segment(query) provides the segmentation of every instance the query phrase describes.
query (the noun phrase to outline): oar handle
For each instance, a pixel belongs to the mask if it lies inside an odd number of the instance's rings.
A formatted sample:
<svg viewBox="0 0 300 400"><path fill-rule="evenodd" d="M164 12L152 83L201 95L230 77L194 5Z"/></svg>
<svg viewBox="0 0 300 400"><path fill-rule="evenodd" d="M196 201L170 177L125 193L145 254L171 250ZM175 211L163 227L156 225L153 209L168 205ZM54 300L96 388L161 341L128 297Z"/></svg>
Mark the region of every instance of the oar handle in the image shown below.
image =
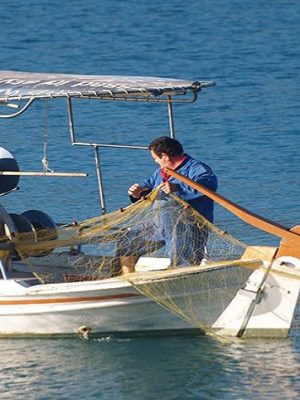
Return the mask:
<svg viewBox="0 0 300 400"><path fill-rule="evenodd" d="M175 171L168 168L164 168L166 172L173 177L185 183L196 190L202 193L216 202L234 214L247 223L266 232L292 242L300 247L300 237L297 233L291 232L288 228L277 223L267 219L252 212L242 207L226 198L199 184Z"/></svg>

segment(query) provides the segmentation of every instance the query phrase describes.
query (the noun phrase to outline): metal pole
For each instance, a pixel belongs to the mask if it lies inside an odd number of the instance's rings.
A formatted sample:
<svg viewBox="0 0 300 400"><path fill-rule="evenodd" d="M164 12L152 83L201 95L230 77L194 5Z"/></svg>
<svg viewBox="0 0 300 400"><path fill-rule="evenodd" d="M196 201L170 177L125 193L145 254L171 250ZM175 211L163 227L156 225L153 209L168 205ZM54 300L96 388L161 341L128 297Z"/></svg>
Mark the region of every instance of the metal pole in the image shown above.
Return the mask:
<svg viewBox="0 0 300 400"><path fill-rule="evenodd" d="M11 114L0 114L0 118L12 118L20 115L27 110L30 106L35 100L35 98L30 98L27 102L18 112Z"/></svg>
<svg viewBox="0 0 300 400"><path fill-rule="evenodd" d="M169 125L170 137L173 138L175 137L174 128L173 107L172 109L172 100L171 96L168 96L168 101L167 103L168 107L168 111Z"/></svg>
<svg viewBox="0 0 300 400"><path fill-rule="evenodd" d="M95 163L97 176L98 185L99 193L100 203L102 214L105 214L106 212L105 195L104 197L103 181L101 167L99 151L99 147L98 146L94 146Z"/></svg>
<svg viewBox="0 0 300 400"><path fill-rule="evenodd" d="M69 127L71 143L74 144L75 144L75 140L74 123L73 111L71 99L69 96L67 99L68 110L69 122Z"/></svg>
<svg viewBox="0 0 300 400"><path fill-rule="evenodd" d="M6 274L4 266L1 260L0 261L0 270L2 274L3 279L6 280L8 279Z"/></svg>
<svg viewBox="0 0 300 400"><path fill-rule="evenodd" d="M43 177L41 176L52 177L86 177L89 175L86 173L81 173L77 172L71 173L73 172L46 172L26 171L0 171L0 176L38 176Z"/></svg>

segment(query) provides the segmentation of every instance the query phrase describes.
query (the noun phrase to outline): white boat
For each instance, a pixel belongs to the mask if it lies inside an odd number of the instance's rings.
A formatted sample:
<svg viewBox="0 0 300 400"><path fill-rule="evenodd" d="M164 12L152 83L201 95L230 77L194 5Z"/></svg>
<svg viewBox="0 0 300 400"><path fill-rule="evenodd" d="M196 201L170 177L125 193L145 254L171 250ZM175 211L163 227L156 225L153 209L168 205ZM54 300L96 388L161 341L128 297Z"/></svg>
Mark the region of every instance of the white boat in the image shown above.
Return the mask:
<svg viewBox="0 0 300 400"><path fill-rule="evenodd" d="M95 334L106 335L126 333L135 334L142 331L146 333L156 331L162 333L167 331L192 329L189 324L159 306L148 298L142 295L127 282L117 278L112 278L98 281L65 283L37 285L31 286L31 281L10 279L0 282L1 304L1 336L19 335L23 336L38 335L66 335L81 334L90 331Z"/></svg>
<svg viewBox="0 0 300 400"><path fill-rule="evenodd" d="M113 101L160 102L168 105L170 136L174 137L173 109L172 104L176 102L188 103L196 101L199 93L203 89L214 86L214 82L202 81L197 82L159 78L43 74L2 71L0 75L0 106L18 107L17 111L1 113L0 117L5 118L17 117L27 110L35 100L65 98L68 108L71 144L79 146L91 146L94 150L101 206L103 215L94 221L87 221L79 227L60 228L64 235L61 240L52 219L42 212L30 212L21 216L8 214L4 208L0 207L0 221L2 236L0 243L0 336L67 335L78 335L143 334L155 332L159 334L205 332L231 336L287 336L292 326L300 290L300 227L291 230L254 215L216 194L196 185L197 189L229 209L248 222L282 238L279 248L244 248L239 256L219 259L213 254L211 260L203 260L201 264L182 267L172 265L167 257L140 255L131 266L127 257L117 274L90 275L82 274L82 262L79 269L73 267L83 260L86 264L100 262L106 255L87 255L83 248L89 249L96 239L101 243L107 235L113 236L113 229L94 236L90 242L86 240L86 232L92 232L95 226L103 225L106 209L102 180L102 172L98 151L100 147L127 148L142 148L138 146L77 142L75 136L72 103L73 99L84 99ZM6 193L15 189L17 177L24 175L41 176L84 175L80 173L60 173L48 171L46 158L42 172L20 171L10 152L2 149L2 157L6 163L6 169L0 165L0 178ZM74 250L74 235L78 237L79 247ZM43 231L50 232L49 238L40 236ZM50 271L52 280L42 278ZM60 251L52 251L58 241ZM177 179L186 179L177 174Z"/></svg>

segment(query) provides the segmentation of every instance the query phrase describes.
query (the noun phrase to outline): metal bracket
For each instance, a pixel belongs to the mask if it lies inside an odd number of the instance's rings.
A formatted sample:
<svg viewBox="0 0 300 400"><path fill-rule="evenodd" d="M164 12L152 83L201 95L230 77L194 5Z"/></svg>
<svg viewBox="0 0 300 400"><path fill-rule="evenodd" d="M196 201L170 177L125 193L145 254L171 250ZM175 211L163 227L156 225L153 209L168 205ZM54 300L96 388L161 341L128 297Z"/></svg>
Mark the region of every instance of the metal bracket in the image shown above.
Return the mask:
<svg viewBox="0 0 300 400"><path fill-rule="evenodd" d="M0 114L0 118L13 118L18 116L27 110L31 105L34 102L35 98L30 98L20 110L15 113L9 114ZM5 102L4 105L6 105Z"/></svg>

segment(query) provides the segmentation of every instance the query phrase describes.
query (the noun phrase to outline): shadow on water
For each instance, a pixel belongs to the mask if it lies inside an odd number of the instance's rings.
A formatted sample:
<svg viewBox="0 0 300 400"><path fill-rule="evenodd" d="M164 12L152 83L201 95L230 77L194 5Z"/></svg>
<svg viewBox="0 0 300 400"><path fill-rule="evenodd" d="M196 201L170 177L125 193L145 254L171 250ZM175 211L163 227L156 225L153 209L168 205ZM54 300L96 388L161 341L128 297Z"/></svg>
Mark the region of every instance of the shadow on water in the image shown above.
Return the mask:
<svg viewBox="0 0 300 400"><path fill-rule="evenodd" d="M151 399L155 398L172 399L232 399L245 398L249 399L282 398L297 399L300 389L300 383L298 379L300 342L299 337L282 340L242 340L229 344L222 344L206 336L175 336L171 337L153 337L125 338L108 337L87 340L67 339L4 340L0 342L2 365L0 372L1 399L51 399L55 398L70 399L79 394L85 399Z"/></svg>

